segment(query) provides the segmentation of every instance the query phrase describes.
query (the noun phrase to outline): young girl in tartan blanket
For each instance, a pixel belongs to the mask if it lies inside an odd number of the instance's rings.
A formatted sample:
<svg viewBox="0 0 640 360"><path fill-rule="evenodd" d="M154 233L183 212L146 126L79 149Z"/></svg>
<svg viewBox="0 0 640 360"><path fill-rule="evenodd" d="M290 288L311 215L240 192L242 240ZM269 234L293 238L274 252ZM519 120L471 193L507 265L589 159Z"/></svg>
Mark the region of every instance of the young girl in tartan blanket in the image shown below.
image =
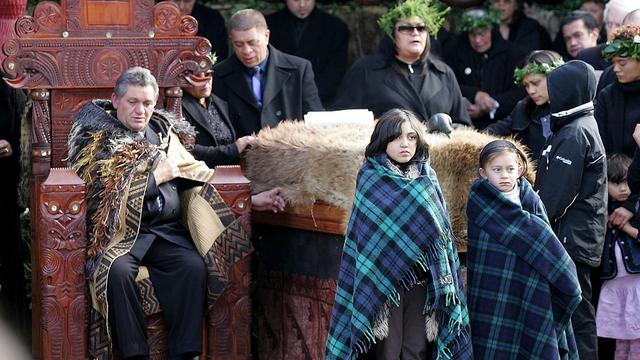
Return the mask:
<svg viewBox="0 0 640 360"><path fill-rule="evenodd" d="M639 206L638 198L634 195L635 214L633 218L621 227L613 226L607 229L601 264L601 278L605 280L601 288L596 316L597 334L601 337L616 339L615 360L640 359L640 244L638 237L640 222L640 216L637 211ZM609 203L608 208L610 215L630 198L631 193L627 181L628 170L632 160L624 154L614 154L609 157L607 165Z"/></svg>
<svg viewBox="0 0 640 360"><path fill-rule="evenodd" d="M344 245L326 352L326 359L353 359L366 352L377 341L376 359L472 359L472 354L469 333L469 320L460 272L460 266L445 201L435 174L428 162L428 146L425 140L425 128L409 110L392 109L383 114L378 121L365 152L365 160L358 174L355 197Z"/></svg>
<svg viewBox="0 0 640 360"><path fill-rule="evenodd" d="M582 297L574 264L550 227L543 204L523 175L527 169L527 157L512 143L505 140L495 140L486 145L480 153L479 170L481 178L475 181L470 190L467 207L468 223L468 250L467 254L470 322L475 359L579 359L570 320Z"/></svg>

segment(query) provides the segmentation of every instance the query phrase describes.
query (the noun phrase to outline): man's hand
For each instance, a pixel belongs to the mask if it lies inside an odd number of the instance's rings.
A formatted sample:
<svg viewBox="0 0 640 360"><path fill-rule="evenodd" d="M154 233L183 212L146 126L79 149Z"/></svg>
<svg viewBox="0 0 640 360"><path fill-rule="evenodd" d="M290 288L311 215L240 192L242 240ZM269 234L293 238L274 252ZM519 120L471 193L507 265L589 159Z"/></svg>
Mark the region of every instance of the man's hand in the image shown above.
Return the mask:
<svg viewBox="0 0 640 360"><path fill-rule="evenodd" d="M628 223L631 218L633 217L633 213L627 209L622 207L618 207L613 213L609 215L608 222L608 227L617 227L620 229L622 229L624 225Z"/></svg>
<svg viewBox="0 0 640 360"><path fill-rule="evenodd" d="M155 180L157 185L170 181L176 178L180 175L179 169L177 165L178 163L175 159L167 158L164 152L161 152L159 163L153 173Z"/></svg>
<svg viewBox="0 0 640 360"><path fill-rule="evenodd" d="M276 213L284 210L285 206L285 200L279 195L282 190L279 186L272 189L252 196L252 209L258 211L265 211L270 210Z"/></svg>
<svg viewBox="0 0 640 360"><path fill-rule="evenodd" d="M480 107L480 108L483 112L488 113L494 110L495 110L497 102L487 93L482 91L478 91L475 96L475 100L474 102L476 106Z"/></svg>
<svg viewBox="0 0 640 360"><path fill-rule="evenodd" d="M13 154L12 148L10 143L6 140L2 139L0 139L0 158L9 157Z"/></svg>
<svg viewBox="0 0 640 360"><path fill-rule="evenodd" d="M256 137L252 136L244 136L240 138L238 138L235 142L236 147L237 145L238 151L241 155L242 154L248 146L255 144L257 140Z"/></svg>
<svg viewBox="0 0 640 360"><path fill-rule="evenodd" d="M640 146L640 124L636 124L633 134L632 133L633 138L638 146Z"/></svg>

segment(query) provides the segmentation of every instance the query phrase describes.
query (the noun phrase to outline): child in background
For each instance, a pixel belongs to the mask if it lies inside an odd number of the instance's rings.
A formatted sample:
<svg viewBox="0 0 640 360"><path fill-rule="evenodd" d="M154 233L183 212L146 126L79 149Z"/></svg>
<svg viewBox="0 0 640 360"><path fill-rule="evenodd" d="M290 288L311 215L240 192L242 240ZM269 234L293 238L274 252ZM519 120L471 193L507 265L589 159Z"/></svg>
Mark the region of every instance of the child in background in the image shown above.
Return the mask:
<svg viewBox="0 0 640 360"><path fill-rule="evenodd" d="M581 294L574 264L550 227L542 202L529 183L522 175L527 172L527 158L511 141L495 140L486 145L480 153L479 166L480 179L476 180L471 188L467 205L468 227L468 245L467 262L468 268L469 308L474 354L475 359L577 359L578 355L570 320L572 314L580 302Z"/></svg>
<svg viewBox="0 0 640 360"><path fill-rule="evenodd" d="M596 317L597 332L599 337L603 337L616 339L616 346L615 359L640 359L640 244L638 240L638 230L640 226L640 217L637 212L639 204L636 200L636 213L632 219L621 228L615 227L607 229L601 265L601 276L605 281L602 286L600 293ZM627 200L631 194L627 182L627 176L631 159L623 154L614 154L608 158L607 167L609 203L608 209L610 214Z"/></svg>
<svg viewBox="0 0 640 360"><path fill-rule="evenodd" d="M472 359L468 315L455 242L445 201L435 174L428 162L428 146L425 140L425 128L412 112L406 110L392 109L383 114L377 123L365 152L365 160L358 174L353 206L344 245L326 351L326 359L352 359L368 351L372 344L378 341L376 358L388 360L407 359Z"/></svg>

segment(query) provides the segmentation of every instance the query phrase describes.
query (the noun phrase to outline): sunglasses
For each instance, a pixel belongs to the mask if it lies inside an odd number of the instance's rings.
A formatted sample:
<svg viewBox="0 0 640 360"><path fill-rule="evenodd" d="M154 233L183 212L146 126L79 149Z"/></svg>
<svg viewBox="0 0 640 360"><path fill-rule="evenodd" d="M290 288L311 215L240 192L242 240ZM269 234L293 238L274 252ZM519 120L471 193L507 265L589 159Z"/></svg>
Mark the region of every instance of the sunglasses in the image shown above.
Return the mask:
<svg viewBox="0 0 640 360"><path fill-rule="evenodd" d="M414 30L416 30L420 33L426 32L426 26L424 25L412 26L414 25L401 25L397 27L397 31L402 33L409 34L413 33Z"/></svg>

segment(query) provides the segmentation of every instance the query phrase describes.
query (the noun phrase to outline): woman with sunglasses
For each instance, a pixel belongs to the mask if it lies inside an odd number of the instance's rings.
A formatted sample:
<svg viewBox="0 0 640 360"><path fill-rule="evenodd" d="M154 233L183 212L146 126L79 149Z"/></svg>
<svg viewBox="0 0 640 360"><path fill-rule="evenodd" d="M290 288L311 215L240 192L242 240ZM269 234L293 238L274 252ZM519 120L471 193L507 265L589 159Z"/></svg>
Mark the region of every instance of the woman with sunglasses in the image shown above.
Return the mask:
<svg viewBox="0 0 640 360"><path fill-rule="evenodd" d="M376 117L393 108L400 108L413 111L423 123L436 113L445 113L450 115L454 123L471 126L471 122L463 102L461 94L452 70L444 63L430 56L430 47L429 34L436 34L444 20L444 11L429 0L408 0L401 3L379 19L378 23L387 36L383 37L379 53L363 57L357 61L347 73L332 108L343 109L366 108L373 112Z"/></svg>

